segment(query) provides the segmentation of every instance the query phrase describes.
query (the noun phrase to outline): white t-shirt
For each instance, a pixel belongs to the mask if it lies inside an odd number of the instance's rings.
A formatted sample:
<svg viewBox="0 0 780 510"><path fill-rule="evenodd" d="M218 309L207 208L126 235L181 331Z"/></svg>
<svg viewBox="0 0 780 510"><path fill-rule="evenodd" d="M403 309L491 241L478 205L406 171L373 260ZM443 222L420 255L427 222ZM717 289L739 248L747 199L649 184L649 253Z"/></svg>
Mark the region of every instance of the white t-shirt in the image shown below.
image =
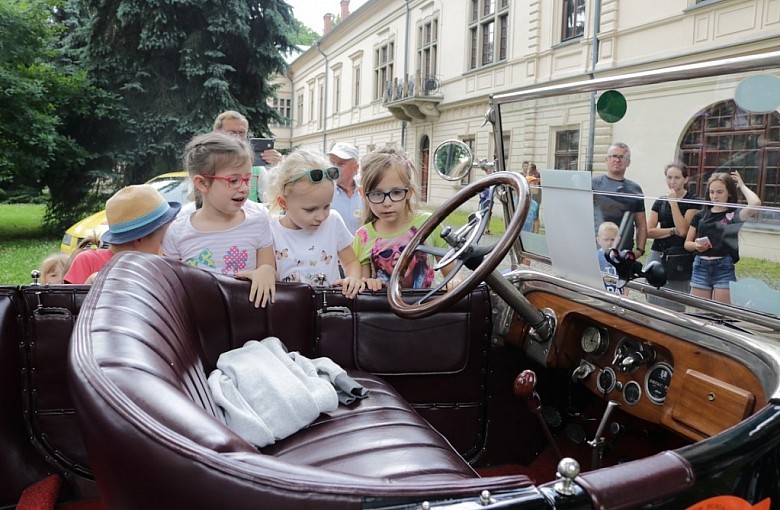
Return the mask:
<svg viewBox="0 0 780 510"><path fill-rule="evenodd" d="M243 207L245 218L242 223L230 229L216 232L202 232L195 229L190 222L193 213L178 216L170 225L163 240L162 251L165 256L184 261L190 265L221 274L232 275L238 272L257 269L257 250L273 245L269 215L264 205L247 201Z"/></svg>
<svg viewBox="0 0 780 510"><path fill-rule="evenodd" d="M351 247L353 236L347 229L342 218L337 211L332 209L327 219L313 232L289 229L281 224L279 216L272 218L271 227L275 249L277 272L277 280L284 281L305 282L314 286L318 285L317 274L324 274L326 278L325 285L332 286L333 282L340 278L338 266L338 252L346 247Z"/></svg>

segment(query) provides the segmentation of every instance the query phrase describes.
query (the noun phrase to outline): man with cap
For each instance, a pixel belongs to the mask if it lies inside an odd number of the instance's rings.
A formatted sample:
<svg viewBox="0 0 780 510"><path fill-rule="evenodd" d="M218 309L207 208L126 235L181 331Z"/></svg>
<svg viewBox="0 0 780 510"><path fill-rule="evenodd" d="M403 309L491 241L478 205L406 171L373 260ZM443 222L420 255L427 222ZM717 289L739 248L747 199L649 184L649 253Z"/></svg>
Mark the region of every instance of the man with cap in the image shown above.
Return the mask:
<svg viewBox="0 0 780 510"><path fill-rule="evenodd" d="M164 234L169 224L176 216L181 208L181 204L177 202L166 202L163 196L150 184L128 186L121 189L108 199L105 206L108 229L102 236L102 241L109 244L109 248L96 250L88 249L76 254L64 278L64 283L73 284L92 283L95 274L117 253L124 251L135 251L159 254Z"/></svg>
<svg viewBox="0 0 780 510"><path fill-rule="evenodd" d="M334 144L328 155L330 162L340 170L340 175L335 186L332 206L342 217L350 233L354 234L362 224L362 200L358 191L358 184L356 178L359 167L359 156L357 147L347 143L340 142Z"/></svg>

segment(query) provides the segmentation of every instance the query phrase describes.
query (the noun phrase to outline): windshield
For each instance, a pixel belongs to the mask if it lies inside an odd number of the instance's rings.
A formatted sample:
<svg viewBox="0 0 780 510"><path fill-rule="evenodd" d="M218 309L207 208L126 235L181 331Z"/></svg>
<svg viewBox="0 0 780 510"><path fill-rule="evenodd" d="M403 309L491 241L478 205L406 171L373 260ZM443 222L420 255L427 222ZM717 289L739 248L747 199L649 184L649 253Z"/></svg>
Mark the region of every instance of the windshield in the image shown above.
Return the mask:
<svg viewBox="0 0 780 510"><path fill-rule="evenodd" d="M780 112L780 53L771 53L766 58L755 57L551 86L492 97L497 144L503 144L504 159L496 162L498 169L527 174L538 225L521 233L522 254L518 258L533 259L533 267L548 270L571 281L616 292L629 299L653 302L672 310L698 312L702 303L715 303L707 309L717 311L720 302L780 317ZM635 266L632 278L623 278L610 255L630 257L631 252L643 266ZM667 281L658 292L643 273L653 261L664 267ZM537 180L524 163L534 164L539 173Z"/></svg>
<svg viewBox="0 0 780 510"><path fill-rule="evenodd" d="M156 188L168 202L177 202L183 204L187 203L189 201L187 197L189 190L190 179L185 177L168 177L164 178L160 178L150 181L149 184Z"/></svg>

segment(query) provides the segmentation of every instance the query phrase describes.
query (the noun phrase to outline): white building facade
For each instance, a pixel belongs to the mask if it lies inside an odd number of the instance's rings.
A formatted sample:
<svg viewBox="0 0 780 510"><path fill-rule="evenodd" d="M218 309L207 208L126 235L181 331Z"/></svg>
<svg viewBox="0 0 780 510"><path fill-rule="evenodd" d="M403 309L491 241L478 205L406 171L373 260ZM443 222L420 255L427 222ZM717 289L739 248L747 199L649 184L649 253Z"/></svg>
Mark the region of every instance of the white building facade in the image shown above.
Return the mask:
<svg viewBox="0 0 780 510"><path fill-rule="evenodd" d="M355 144L362 155L386 143L404 147L417 162L423 201L437 206L463 185L444 181L428 168L429 155L441 141L457 138L471 146L478 158L492 158L495 146L490 126L483 125L490 95L550 83L580 80L591 74L619 73L751 53L780 47L780 0L657 0L651 3L629 0L370 0L350 15L347 0L341 0L341 21L319 41L292 62L276 99L290 121L288 126L274 127L278 147L305 146L327 149L337 141ZM589 168L586 138L587 112L574 108L545 110L544 106L524 113L523 122L509 124L503 135L511 169L519 170L523 161L532 161L540 168L603 171L603 157L610 142L622 136L619 125L599 124L595 130L593 168ZM695 119L684 118L659 153L641 154L647 164L631 174L650 194L663 192L663 182L657 175L664 162L681 158L705 171L694 150L681 145ZM764 167L780 155L780 123L777 112L766 116L763 137L772 141L756 156ZM703 98L701 108L724 108L710 98Z"/></svg>

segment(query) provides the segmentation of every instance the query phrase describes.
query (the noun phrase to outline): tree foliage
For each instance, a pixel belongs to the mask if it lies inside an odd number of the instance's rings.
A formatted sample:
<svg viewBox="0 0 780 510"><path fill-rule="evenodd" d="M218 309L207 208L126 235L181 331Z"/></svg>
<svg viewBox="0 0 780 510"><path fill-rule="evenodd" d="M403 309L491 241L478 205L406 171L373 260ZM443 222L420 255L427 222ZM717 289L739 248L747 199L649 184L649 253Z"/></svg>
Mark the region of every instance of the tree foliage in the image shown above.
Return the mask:
<svg viewBox="0 0 780 510"><path fill-rule="evenodd" d="M91 85L85 73L76 68L57 48L62 26L53 21L56 13L42 0L8 0L0 3L0 199L26 201L39 197L42 189L49 187L50 197L45 221L50 230L56 230L80 217L89 207L87 197L94 182L111 167L101 155L111 151L103 121L115 114L113 97Z"/></svg>
<svg viewBox="0 0 780 510"><path fill-rule="evenodd" d="M321 39L321 36L316 31L300 22L300 21L294 18L294 30L290 35L290 39L293 44L297 46L312 46L317 41Z"/></svg>
<svg viewBox="0 0 780 510"><path fill-rule="evenodd" d="M156 174L179 169L180 153L187 140L194 134L208 130L217 114L228 109L240 111L247 117L254 132L262 132L276 115L266 101L274 93L273 76L286 69L282 55L293 50L289 36L294 22L290 6L282 0L83 0L69 0L67 12L77 25L67 41L74 55L97 85L120 96L127 118L122 127L124 143L119 161L126 183L141 182Z"/></svg>

